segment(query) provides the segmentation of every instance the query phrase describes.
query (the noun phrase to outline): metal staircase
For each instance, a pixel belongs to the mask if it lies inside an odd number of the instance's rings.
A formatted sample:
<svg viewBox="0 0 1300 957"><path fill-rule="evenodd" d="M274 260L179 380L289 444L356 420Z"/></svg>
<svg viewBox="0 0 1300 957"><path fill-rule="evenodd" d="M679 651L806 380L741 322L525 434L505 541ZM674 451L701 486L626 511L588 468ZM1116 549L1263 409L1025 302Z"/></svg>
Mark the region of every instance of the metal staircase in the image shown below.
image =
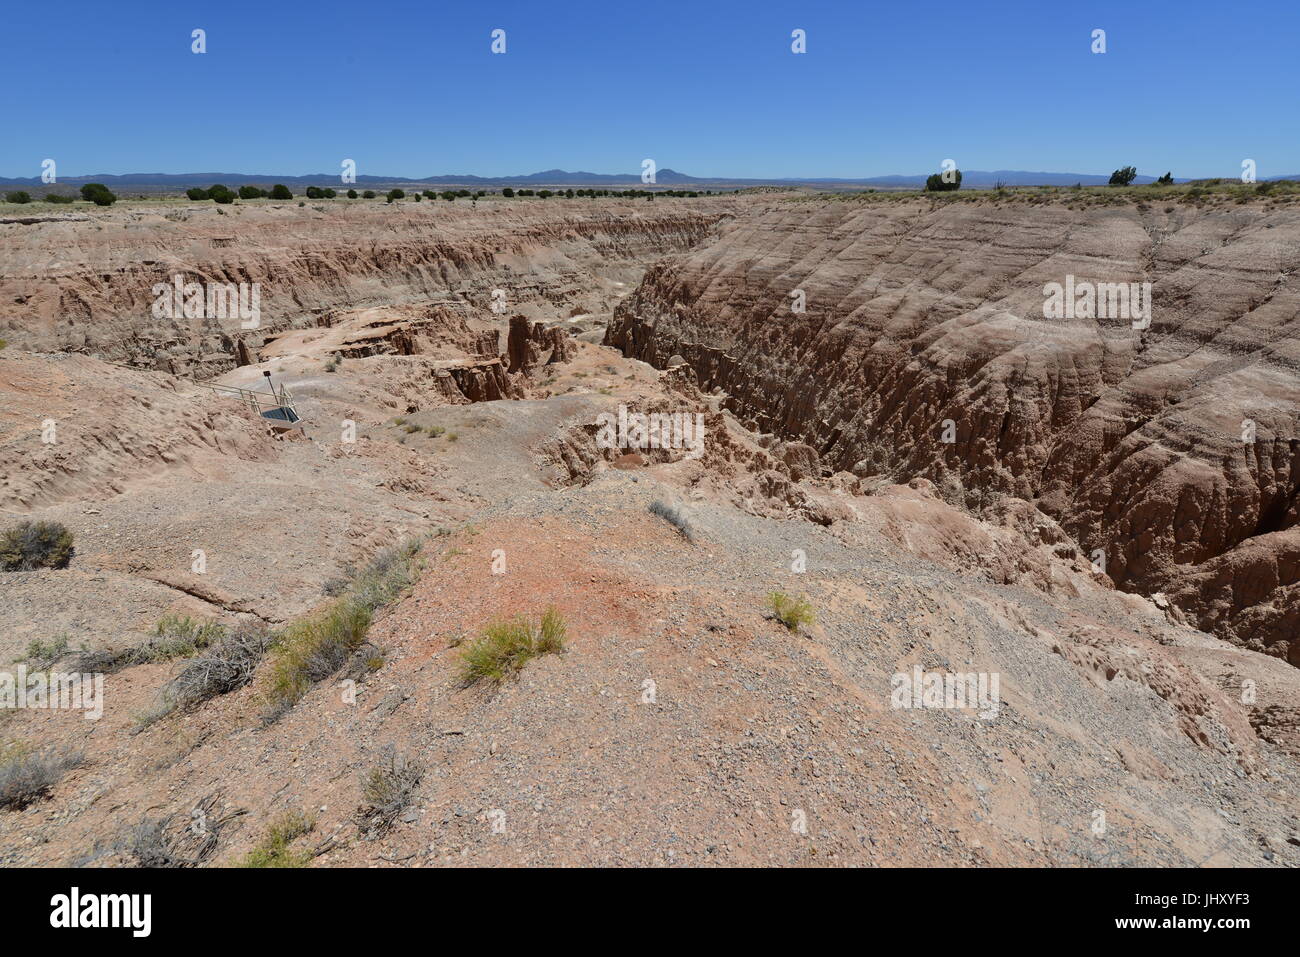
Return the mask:
<svg viewBox="0 0 1300 957"><path fill-rule="evenodd" d="M254 414L269 421L273 428L284 430L296 428L302 429L301 419L296 410L292 394L284 386L276 387L268 377L269 392L258 391L231 386L197 382L194 384L221 394L232 396L247 404Z"/></svg>

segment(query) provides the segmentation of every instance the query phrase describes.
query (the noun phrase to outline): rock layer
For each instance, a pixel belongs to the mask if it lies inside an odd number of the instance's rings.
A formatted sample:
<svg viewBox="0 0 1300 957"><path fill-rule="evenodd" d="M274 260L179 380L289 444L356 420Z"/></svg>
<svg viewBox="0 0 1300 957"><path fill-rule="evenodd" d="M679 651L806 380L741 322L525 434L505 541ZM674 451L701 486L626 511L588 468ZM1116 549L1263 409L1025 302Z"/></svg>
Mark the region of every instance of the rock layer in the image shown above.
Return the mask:
<svg viewBox="0 0 1300 957"><path fill-rule="evenodd" d="M966 203L805 201L774 203L763 214L725 224L717 241L650 268L637 291L620 305L604 341L661 368L677 353L691 364L702 389L725 391L727 406L755 428L812 445L825 469L905 481L917 475L932 479L947 499L979 509L1009 495L1030 501L1064 527L1122 589L1166 593L1204 629L1300 665L1300 503L1300 291L1293 276L1300 265L1300 213L1249 205L1208 210L1186 205L1075 210L1059 205L1004 206ZM1044 319L1045 284L1077 282L1152 283L1154 306L1149 329L1135 329L1130 317Z"/></svg>
<svg viewBox="0 0 1300 957"><path fill-rule="evenodd" d="M647 212L631 202L557 208L539 202L495 203L472 209L466 204L353 204L160 207L158 212L137 207L105 212L90 231L80 216L0 224L0 337L26 350L74 352L190 377L209 378L241 364L240 341L254 353L268 340L288 330L314 326L339 310L433 302L486 309L503 295L512 308L532 300L571 306L574 312L599 311L608 303L592 277L634 282L647 262L699 243L729 208L724 201L663 202ZM176 276L199 283L257 284L260 314L256 328L245 328L240 318L157 317L155 285L173 283Z"/></svg>

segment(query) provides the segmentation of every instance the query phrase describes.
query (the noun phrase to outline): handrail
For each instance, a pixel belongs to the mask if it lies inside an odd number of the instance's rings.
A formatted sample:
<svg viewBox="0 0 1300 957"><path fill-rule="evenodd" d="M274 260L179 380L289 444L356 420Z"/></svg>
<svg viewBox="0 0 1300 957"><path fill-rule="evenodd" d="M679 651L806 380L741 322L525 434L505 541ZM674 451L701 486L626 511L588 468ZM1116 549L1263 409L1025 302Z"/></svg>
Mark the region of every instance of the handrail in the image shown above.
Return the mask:
<svg viewBox="0 0 1300 957"><path fill-rule="evenodd" d="M248 403L251 410L260 417L264 417L264 407L273 410L286 409L291 413L293 422L301 421L288 388L282 386L278 388L272 383L270 393L233 386L212 383L194 382L193 384L216 392L233 396Z"/></svg>

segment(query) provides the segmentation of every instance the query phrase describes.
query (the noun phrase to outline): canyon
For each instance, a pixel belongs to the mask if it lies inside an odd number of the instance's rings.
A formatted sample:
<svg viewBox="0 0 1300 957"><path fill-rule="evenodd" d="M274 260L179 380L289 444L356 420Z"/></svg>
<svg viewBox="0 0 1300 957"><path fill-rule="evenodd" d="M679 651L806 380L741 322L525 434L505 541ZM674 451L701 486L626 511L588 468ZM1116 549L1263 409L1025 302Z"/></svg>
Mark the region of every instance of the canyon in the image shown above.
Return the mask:
<svg viewBox="0 0 1300 957"><path fill-rule="evenodd" d="M634 294L618 306L604 342L661 368L675 354L689 361L704 389L725 392L726 405L753 428L812 445L826 470L895 481L925 476L951 501L978 510L1010 497L1030 502L1064 528L1120 588L1146 594L1163 593L1199 627L1300 666L1300 295L1293 278L1300 266L1300 218L1294 210L1267 211L1259 206L1073 209L1047 206L913 202L791 202L749 219L729 221L720 240L652 268ZM1145 330L1119 319L1045 318L1048 285L1075 278L1112 283L1151 283L1154 319ZM796 289L807 303L803 313L791 308Z"/></svg>
<svg viewBox="0 0 1300 957"><path fill-rule="evenodd" d="M0 661L84 671L109 660L100 721L59 710L0 710L0 742L82 755L82 762L26 807L0 810L0 864L142 866L141 834L174 832L200 811L227 823L189 864L239 864L284 812L308 814L312 837L299 841L315 866L611 865L1300 866L1300 502L1299 213L1273 204L1076 207L1067 193L1045 202L760 192L697 198L195 204L157 199L0 225L0 527L25 519L58 520L76 536L67 568L0 572ZM419 547L413 580L377 612L365 637L370 666L316 677L292 707L267 717L268 670L189 709L156 710L187 661L135 656L167 615L279 633L326 606L372 557L402 541ZM568 623L569 643L491 691L459 680L464 643L494 622L554 606ZM1044 317L1044 286L1067 280L1152 284L1152 322ZM186 282L258 284L261 319L155 317L151 288L180 274ZM992 675L999 708L896 708L890 694L900 674ZM424 772L413 800L382 834L357 822L367 774L397 753ZM815 619L791 628L763 609L772 591L807 597ZM626 421L691 423L689 442L630 440ZM271 385L295 416L270 420L247 400Z"/></svg>

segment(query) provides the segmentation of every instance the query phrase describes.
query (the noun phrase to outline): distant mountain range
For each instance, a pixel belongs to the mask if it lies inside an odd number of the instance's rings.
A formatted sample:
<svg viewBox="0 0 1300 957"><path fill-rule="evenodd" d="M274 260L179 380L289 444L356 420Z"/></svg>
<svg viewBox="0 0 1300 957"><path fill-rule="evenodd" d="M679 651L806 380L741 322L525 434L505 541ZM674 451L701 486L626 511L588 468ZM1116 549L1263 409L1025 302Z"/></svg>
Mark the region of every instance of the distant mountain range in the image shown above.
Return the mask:
<svg viewBox="0 0 1300 957"><path fill-rule="evenodd" d="M151 192L183 189L220 183L230 186L284 184L288 186L344 186L338 174L313 174L297 176L210 172L173 174L159 173L103 174L60 178L57 186L77 187L92 181L118 188L132 188ZM355 186L475 186L480 187L533 186L561 186L642 187L641 174L608 174L552 169L525 175L486 178L471 174L440 175L421 178L357 175ZM751 178L695 177L666 168L657 171L655 186L709 189L766 186L811 187L825 189L915 189L924 186L928 174L879 176L863 178ZM1111 174L1054 173L1013 170L963 170L963 188L992 188L999 184L1010 186L1039 186L1106 185ZM52 188L37 178L0 178L0 188ZM1136 184L1153 183L1153 176L1138 176ZM1268 179L1300 179L1300 174ZM1175 182L1187 182L1188 178L1175 178Z"/></svg>

